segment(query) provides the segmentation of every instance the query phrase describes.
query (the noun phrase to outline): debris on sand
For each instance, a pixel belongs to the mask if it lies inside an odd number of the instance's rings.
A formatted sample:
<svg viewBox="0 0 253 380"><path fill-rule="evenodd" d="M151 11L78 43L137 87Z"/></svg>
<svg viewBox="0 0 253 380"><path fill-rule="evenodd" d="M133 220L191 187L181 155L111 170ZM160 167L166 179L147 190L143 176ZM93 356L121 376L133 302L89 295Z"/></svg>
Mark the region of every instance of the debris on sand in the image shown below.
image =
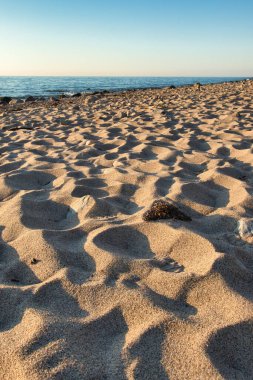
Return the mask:
<svg viewBox="0 0 253 380"><path fill-rule="evenodd" d="M193 219L181 211L175 206L163 200L157 200L155 201L154 201L149 210L146 211L143 215L143 220L148 221L152 221L162 219L173 219L185 221L190 221Z"/></svg>

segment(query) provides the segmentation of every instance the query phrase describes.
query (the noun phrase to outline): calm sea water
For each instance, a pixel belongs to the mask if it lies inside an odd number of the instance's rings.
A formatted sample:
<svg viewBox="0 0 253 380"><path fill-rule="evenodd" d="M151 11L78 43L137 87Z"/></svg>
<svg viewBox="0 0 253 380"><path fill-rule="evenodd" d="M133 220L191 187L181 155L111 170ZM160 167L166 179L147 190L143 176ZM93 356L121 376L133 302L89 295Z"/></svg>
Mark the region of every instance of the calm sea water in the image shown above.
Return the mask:
<svg viewBox="0 0 253 380"><path fill-rule="evenodd" d="M21 97L25 97L30 95L35 96L41 96L45 97L62 94L73 94L79 92L88 92L104 90L111 90L115 91L127 89L132 89L156 87L164 87L169 85L173 85L177 86L199 82L203 84L237 80L246 78L224 77L0 77L0 96Z"/></svg>

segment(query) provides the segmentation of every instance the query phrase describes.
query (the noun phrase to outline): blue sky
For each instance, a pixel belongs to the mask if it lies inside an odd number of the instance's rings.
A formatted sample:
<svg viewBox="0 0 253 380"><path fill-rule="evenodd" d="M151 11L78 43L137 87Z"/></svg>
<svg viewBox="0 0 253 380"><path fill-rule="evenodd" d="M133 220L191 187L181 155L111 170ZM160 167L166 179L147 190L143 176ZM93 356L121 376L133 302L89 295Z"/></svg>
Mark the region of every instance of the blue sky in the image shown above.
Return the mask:
<svg viewBox="0 0 253 380"><path fill-rule="evenodd" d="M152 0L127 0L90 0L0 0L0 75L122 75L187 76L253 76L253 0L211 0Z"/></svg>

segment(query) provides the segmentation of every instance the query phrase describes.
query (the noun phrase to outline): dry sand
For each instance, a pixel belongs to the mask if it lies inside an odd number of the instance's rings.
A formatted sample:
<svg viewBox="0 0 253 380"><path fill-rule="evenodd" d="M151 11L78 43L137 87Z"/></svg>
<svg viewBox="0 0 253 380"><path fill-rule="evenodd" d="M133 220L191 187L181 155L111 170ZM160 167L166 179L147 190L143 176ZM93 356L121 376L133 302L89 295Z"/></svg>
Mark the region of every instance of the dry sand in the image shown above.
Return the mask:
<svg viewBox="0 0 253 380"><path fill-rule="evenodd" d="M0 380L85 379L89 380L116 379L253 379L253 173L253 81L245 81L197 87L192 86L175 89L146 90L88 95L74 99L9 105L0 109L0 198L1 202L0 215L1 250L0 263ZM142 216L156 199L167 200L191 217L191 221L170 220L144 221Z"/></svg>

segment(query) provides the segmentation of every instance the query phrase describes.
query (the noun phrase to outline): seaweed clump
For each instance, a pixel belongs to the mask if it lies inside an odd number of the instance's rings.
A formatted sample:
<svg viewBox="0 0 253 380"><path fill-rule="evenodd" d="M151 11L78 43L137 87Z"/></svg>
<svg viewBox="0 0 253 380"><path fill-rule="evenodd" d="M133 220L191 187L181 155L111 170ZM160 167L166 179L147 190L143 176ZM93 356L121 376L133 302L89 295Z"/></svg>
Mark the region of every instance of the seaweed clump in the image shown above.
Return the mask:
<svg viewBox="0 0 253 380"><path fill-rule="evenodd" d="M146 211L143 215L143 220L146 221L152 221L162 219L172 219L184 221L189 221L193 220L187 215L180 210L175 206L163 200L157 200L155 201L154 201L149 210Z"/></svg>

